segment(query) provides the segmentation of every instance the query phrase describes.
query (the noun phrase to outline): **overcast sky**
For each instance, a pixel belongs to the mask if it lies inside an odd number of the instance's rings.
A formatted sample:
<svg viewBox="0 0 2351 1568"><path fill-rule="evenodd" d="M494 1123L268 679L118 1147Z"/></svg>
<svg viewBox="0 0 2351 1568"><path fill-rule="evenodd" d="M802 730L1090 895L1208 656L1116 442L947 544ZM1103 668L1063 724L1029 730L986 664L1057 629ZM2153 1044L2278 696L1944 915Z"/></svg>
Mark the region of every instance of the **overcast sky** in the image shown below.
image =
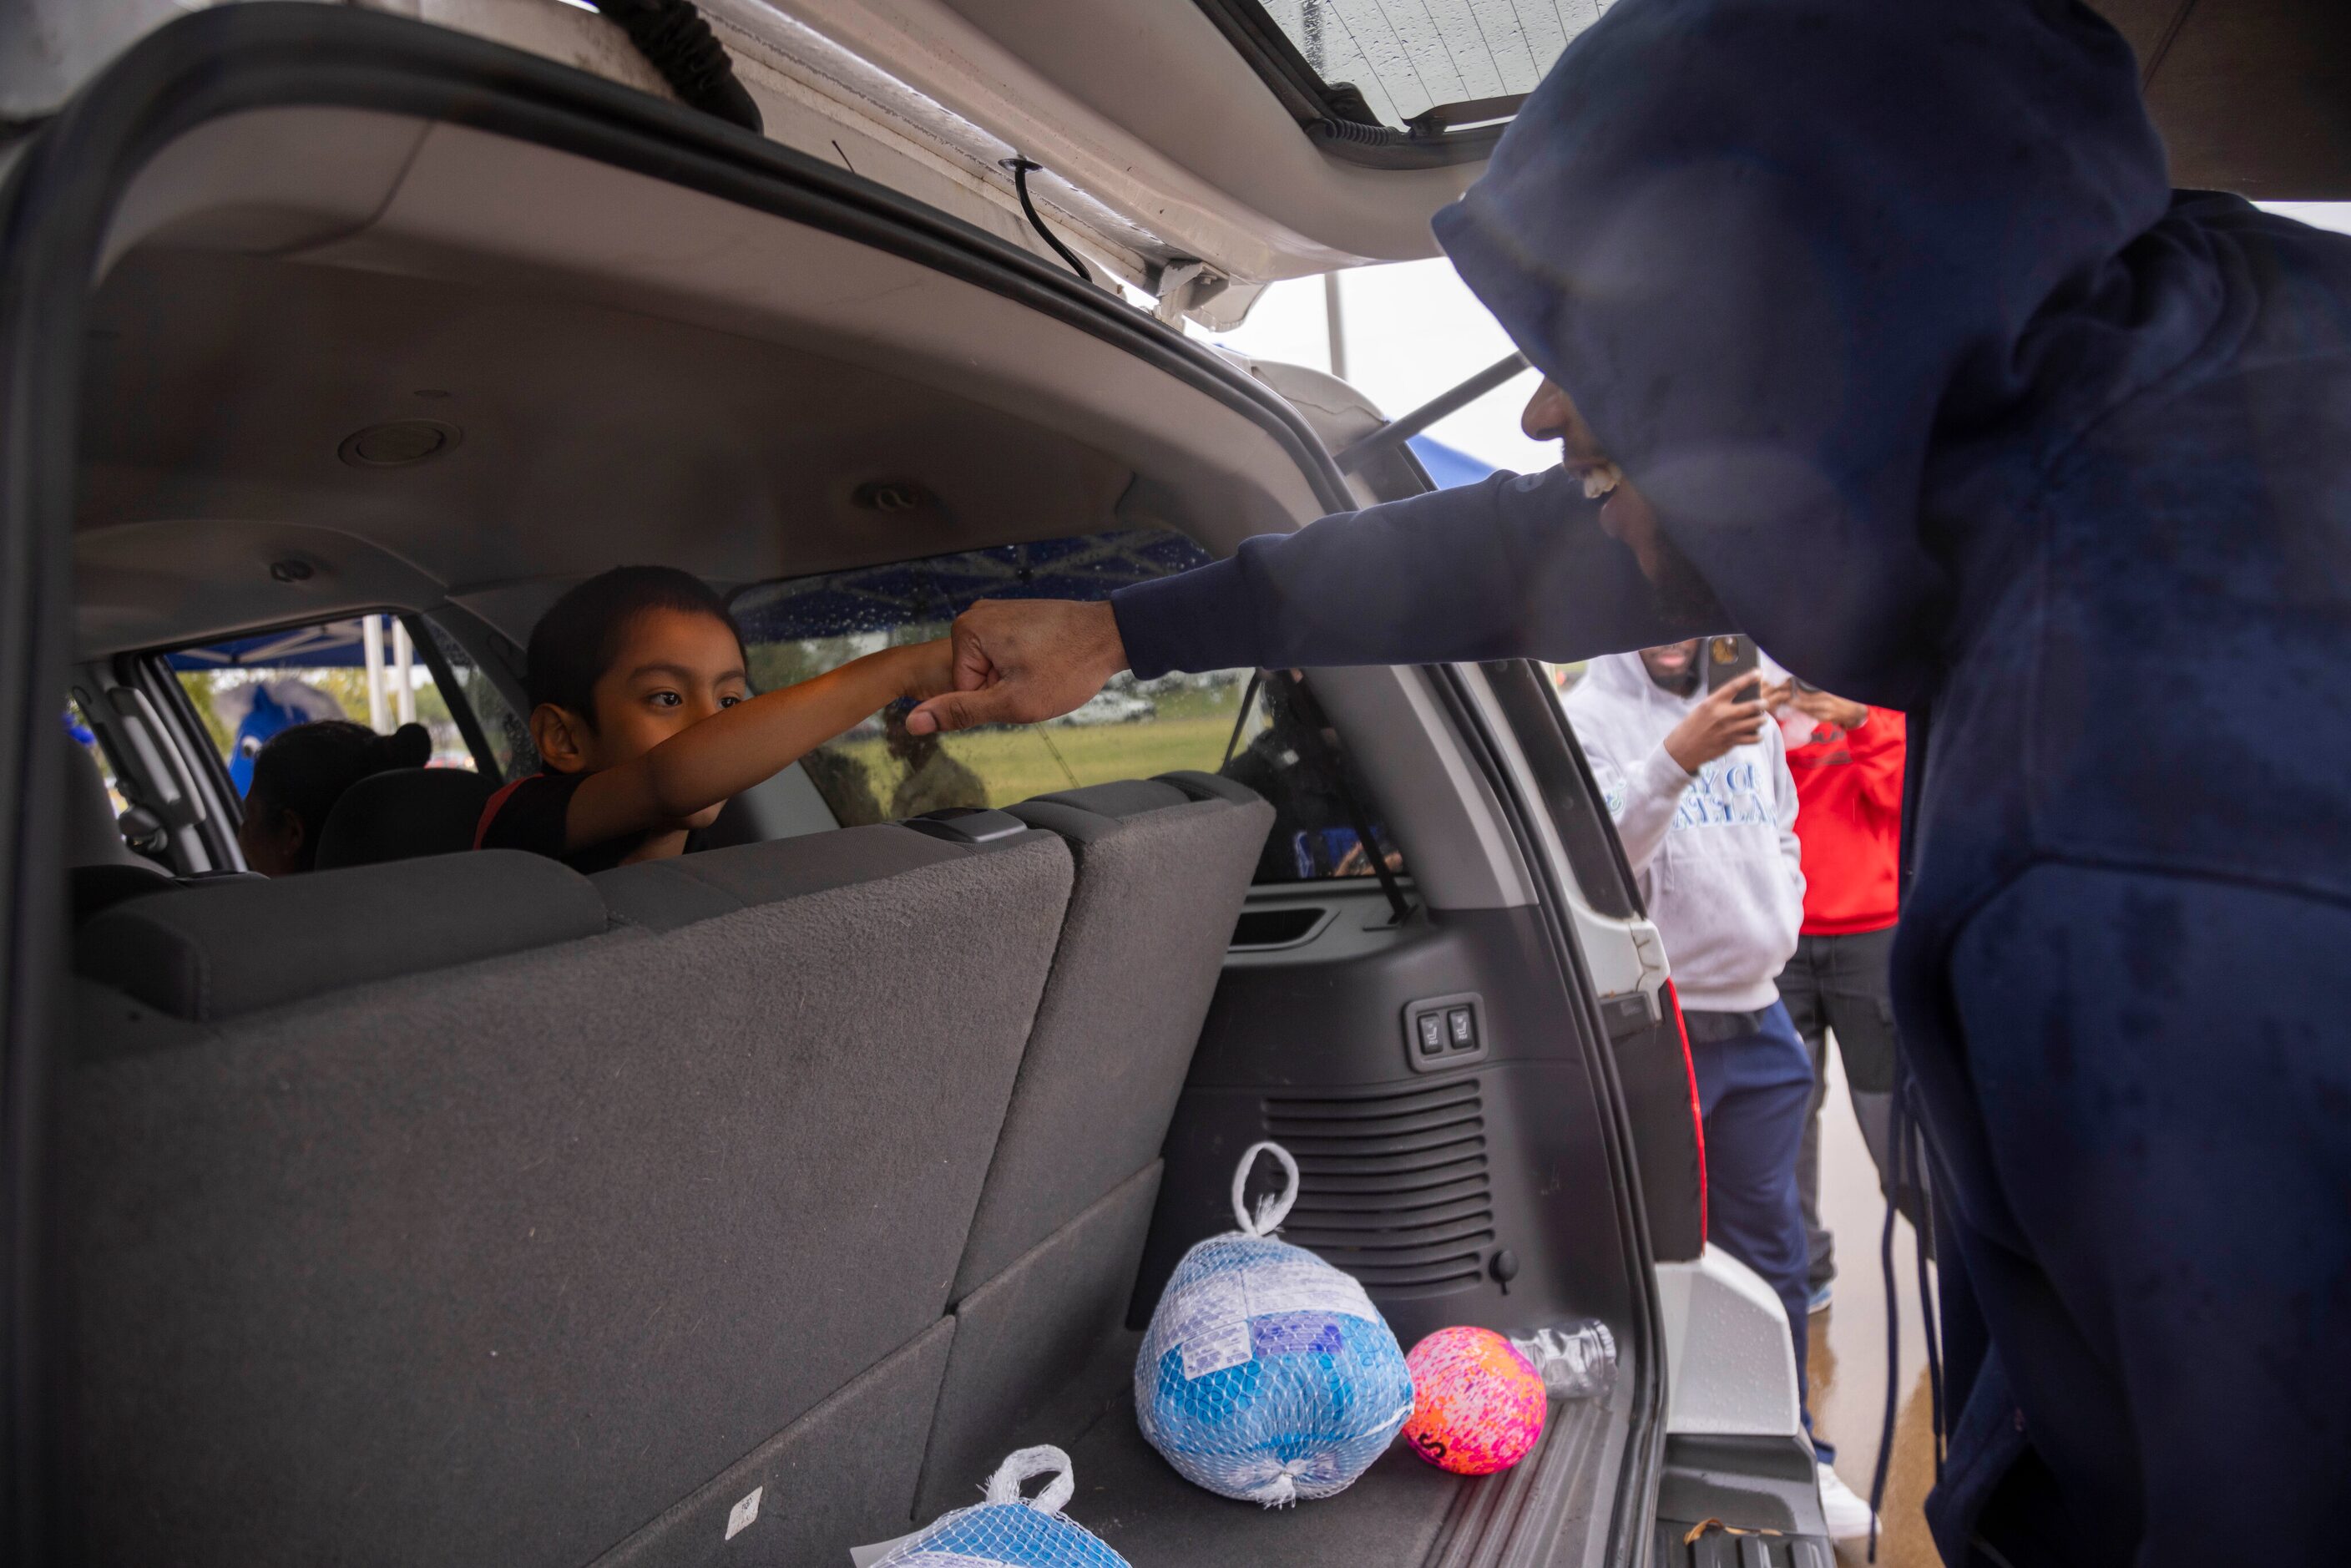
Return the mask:
<svg viewBox="0 0 2351 1568"><path fill-rule="evenodd" d="M1351 382L1390 415L1406 411L1510 351L1509 340L1442 258L1357 269L1340 276ZM1322 281L1308 277L1269 287L1239 330L1210 337L1251 357L1330 368ZM1556 447L1528 442L1518 430L1518 414L1535 380L1532 371L1433 427L1435 438L1498 466L1523 471L1545 467L1557 460ZM2351 233L2351 204L2269 204L2270 208L2316 225Z"/></svg>

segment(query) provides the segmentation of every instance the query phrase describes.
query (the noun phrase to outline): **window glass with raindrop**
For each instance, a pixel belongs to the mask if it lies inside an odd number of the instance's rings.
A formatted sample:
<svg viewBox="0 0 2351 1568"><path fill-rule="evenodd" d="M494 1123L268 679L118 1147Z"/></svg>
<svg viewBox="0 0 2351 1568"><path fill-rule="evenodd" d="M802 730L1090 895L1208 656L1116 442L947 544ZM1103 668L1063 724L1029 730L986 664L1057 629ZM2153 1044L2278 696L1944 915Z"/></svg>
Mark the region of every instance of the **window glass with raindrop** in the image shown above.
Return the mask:
<svg viewBox="0 0 2351 1568"><path fill-rule="evenodd" d="M1374 874L1339 758L1300 728L1308 703L1290 695L1303 689L1292 674L1228 670L1137 680L1123 673L1076 711L1041 725L985 727L945 736L914 737L903 723L906 705L896 705L802 758L801 767L842 827L898 820L951 807L1003 807L1055 791L1185 769L1226 774L1273 800L1280 820L1260 860L1259 883ZM1174 532L1143 528L1005 546L754 585L737 593L731 606L746 641L753 687L764 692L805 680L871 651L946 635L955 616L981 598L1102 601L1121 587L1183 571L1212 559L1196 543ZM1364 818L1384 860L1400 869L1402 858L1382 827Z"/></svg>

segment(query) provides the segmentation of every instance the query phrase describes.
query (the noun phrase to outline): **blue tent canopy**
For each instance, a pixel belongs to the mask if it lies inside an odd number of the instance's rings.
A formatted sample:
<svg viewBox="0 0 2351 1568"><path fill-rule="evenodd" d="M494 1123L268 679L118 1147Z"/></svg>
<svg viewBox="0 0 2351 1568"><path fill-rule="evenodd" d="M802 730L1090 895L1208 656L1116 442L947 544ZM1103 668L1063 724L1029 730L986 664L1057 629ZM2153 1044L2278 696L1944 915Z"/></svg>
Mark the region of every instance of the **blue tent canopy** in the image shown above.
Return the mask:
<svg viewBox="0 0 2351 1568"><path fill-rule="evenodd" d="M1143 528L1029 542L750 586L736 596L731 605L747 638L763 643L891 631L911 623L948 622L979 598L1102 600L1120 587L1179 572L1213 559L1195 542L1171 531ZM365 663L360 617L179 650L167 660L175 671L361 667ZM1471 483L1494 471L1492 466L1425 435L1411 437L1410 446L1439 488Z"/></svg>
<svg viewBox="0 0 2351 1568"><path fill-rule="evenodd" d="M891 631L909 623L946 622L980 598L1102 600L1118 588L1178 572L1212 559L1196 542L1176 534L1156 529L1132 529L1000 547L753 586L736 596L731 605L747 640L775 642Z"/></svg>
<svg viewBox="0 0 2351 1568"><path fill-rule="evenodd" d="M295 628L179 651L168 656L169 666L175 670L269 669L364 666L362 621L355 618L312 626Z"/></svg>
<svg viewBox="0 0 2351 1568"><path fill-rule="evenodd" d="M1406 443L1437 488L1444 489L1475 483L1496 471L1495 466L1435 440L1425 434L1411 436Z"/></svg>

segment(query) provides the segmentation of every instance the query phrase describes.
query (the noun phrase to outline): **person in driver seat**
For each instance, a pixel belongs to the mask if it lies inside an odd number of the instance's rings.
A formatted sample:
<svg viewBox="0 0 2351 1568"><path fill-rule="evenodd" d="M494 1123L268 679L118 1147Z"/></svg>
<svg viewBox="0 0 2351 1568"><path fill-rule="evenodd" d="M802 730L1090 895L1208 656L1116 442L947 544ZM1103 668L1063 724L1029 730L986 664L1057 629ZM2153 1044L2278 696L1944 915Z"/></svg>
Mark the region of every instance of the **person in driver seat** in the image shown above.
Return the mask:
<svg viewBox="0 0 2351 1568"><path fill-rule="evenodd" d="M501 789L486 805L475 834L475 848L515 848L549 855L585 873L689 852L731 797L762 781L894 700L933 695L949 687L948 643L943 640L885 649L794 685L754 696L739 632L719 594L688 572L660 566L621 566L568 591L534 627L527 654L530 727L544 768Z"/></svg>
<svg viewBox="0 0 2351 1568"><path fill-rule="evenodd" d="M433 751L430 733L413 722L384 736L357 722L337 719L298 724L273 736L255 753L237 838L249 870L274 878L313 871L325 820L344 793L360 779L389 769L425 767Z"/></svg>

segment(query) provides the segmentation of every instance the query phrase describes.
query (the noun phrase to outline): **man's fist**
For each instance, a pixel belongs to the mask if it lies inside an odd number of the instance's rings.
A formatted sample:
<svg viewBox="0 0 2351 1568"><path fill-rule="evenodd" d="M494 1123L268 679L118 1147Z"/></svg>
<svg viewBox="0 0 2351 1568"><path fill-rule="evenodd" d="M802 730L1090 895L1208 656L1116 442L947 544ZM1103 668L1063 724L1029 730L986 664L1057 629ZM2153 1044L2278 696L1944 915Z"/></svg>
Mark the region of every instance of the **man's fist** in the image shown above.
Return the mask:
<svg viewBox="0 0 2351 1568"><path fill-rule="evenodd" d="M1668 755L1687 772L1696 774L1704 764L1722 757L1736 747L1757 741L1768 712L1763 695L1763 678L1760 672L1750 672L1707 696L1667 737L1663 745Z"/></svg>
<svg viewBox="0 0 2351 1568"><path fill-rule="evenodd" d="M1128 664L1112 608L1107 602L982 600L958 617L953 626L954 690L923 703L907 716L906 729L915 735L963 729L980 725L1033 723L1059 716L1081 706Z"/></svg>

